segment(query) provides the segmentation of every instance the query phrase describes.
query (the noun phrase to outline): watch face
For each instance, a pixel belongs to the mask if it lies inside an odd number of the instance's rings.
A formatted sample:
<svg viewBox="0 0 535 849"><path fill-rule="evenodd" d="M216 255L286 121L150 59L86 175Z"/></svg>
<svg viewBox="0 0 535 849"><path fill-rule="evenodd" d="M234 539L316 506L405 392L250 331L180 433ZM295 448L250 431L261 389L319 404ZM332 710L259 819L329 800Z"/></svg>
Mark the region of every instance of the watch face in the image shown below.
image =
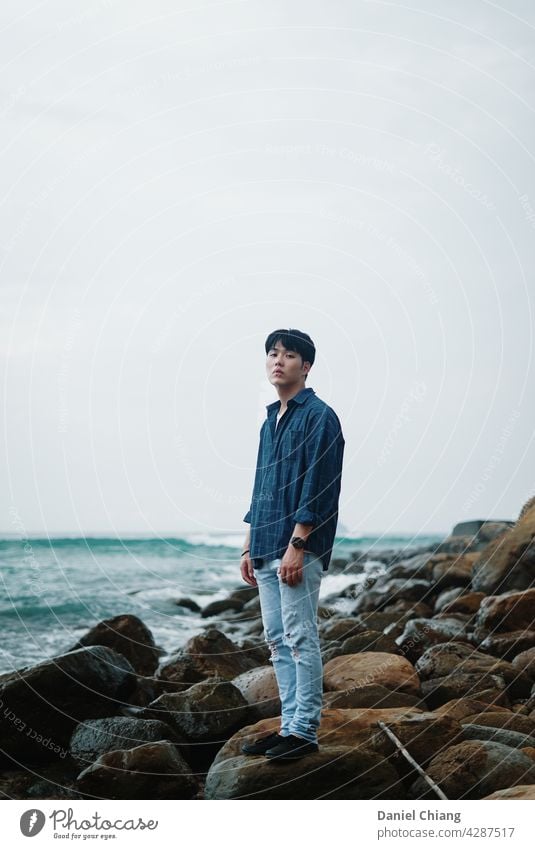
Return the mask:
<svg viewBox="0 0 535 849"><path fill-rule="evenodd" d="M291 544L296 548L301 549L305 547L305 541L299 537L295 537L291 539Z"/></svg>

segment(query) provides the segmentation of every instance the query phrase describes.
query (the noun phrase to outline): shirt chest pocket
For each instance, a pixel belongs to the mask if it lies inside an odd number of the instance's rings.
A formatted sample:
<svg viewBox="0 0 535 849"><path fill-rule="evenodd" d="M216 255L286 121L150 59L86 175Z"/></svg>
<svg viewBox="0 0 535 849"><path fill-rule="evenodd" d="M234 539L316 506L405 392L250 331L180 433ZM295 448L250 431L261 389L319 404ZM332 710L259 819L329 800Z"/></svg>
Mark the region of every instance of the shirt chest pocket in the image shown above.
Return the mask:
<svg viewBox="0 0 535 849"><path fill-rule="evenodd" d="M305 431L301 428L293 427L286 430L282 437L282 444L283 454L286 455L292 454L295 458L304 450L305 436Z"/></svg>

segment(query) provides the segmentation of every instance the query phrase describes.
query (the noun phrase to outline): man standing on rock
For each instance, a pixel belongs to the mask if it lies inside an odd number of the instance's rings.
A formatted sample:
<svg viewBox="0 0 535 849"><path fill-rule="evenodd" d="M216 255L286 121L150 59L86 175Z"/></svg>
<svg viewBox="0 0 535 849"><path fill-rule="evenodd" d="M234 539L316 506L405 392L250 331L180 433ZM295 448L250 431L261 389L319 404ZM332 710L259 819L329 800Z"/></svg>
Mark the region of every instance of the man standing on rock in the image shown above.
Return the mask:
<svg viewBox="0 0 535 849"><path fill-rule="evenodd" d="M317 732L321 719L323 671L317 624L318 599L322 575L328 569L336 531L344 446L345 442L337 414L304 383L315 359L315 346L309 335L295 329L282 329L271 332L265 342L267 378L277 391L280 400L267 405L267 417L262 425L251 506L243 520L250 524L241 558L241 575L248 584L258 587L264 631L277 681L281 703L281 731L243 745L242 752L253 755L263 754L275 761L296 759L318 751Z"/></svg>

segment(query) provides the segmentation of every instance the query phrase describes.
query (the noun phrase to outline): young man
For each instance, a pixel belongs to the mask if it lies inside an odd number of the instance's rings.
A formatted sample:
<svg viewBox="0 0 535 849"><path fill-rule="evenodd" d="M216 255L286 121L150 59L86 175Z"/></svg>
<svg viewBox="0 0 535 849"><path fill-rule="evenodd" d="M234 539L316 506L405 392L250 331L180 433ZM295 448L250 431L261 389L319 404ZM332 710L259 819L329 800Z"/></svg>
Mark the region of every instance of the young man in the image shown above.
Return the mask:
<svg viewBox="0 0 535 849"><path fill-rule="evenodd" d="M282 707L280 732L243 745L242 752L253 755L263 754L275 761L294 759L318 751L317 734L321 716L323 671L317 625L317 611L321 579L330 562L337 522L343 455L345 442L337 414L304 383L315 359L315 345L307 334L295 329L282 329L271 332L265 343L267 378L277 391L280 400L267 405L267 417L262 425L251 506L243 520L250 524L241 558L241 575L248 584L258 587L264 631L277 681Z"/></svg>

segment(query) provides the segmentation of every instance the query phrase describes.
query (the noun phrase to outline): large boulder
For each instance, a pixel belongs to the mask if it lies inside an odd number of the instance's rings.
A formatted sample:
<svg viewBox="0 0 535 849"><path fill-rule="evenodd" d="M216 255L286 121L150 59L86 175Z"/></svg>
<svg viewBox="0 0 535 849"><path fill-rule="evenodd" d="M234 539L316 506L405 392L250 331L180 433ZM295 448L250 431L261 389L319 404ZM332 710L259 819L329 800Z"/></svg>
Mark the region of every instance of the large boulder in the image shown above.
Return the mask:
<svg viewBox="0 0 535 849"><path fill-rule="evenodd" d="M178 746L184 745L185 741L167 724L162 721L142 719L130 717L107 717L88 721L80 724L74 732L70 742L70 755L81 767L85 767L96 760L100 755L113 750L133 748L142 743L166 740Z"/></svg>
<svg viewBox="0 0 535 849"><path fill-rule="evenodd" d="M340 656L333 658L324 665L324 684L325 690L352 691L369 684L378 683L387 689L393 691L400 691L411 695L418 696L420 692L420 683L417 673L412 665L406 658L382 652L359 652L361 653Z"/></svg>
<svg viewBox="0 0 535 849"><path fill-rule="evenodd" d="M491 633L516 631L521 630L535 630L535 587L521 592L511 592L496 596L489 596L483 599L479 608L475 622L475 634L477 639L483 639Z"/></svg>
<svg viewBox="0 0 535 849"><path fill-rule="evenodd" d="M33 667L22 669L0 683L0 750L3 760L29 763L38 763L66 757L72 730L80 720L109 716L114 710L119 711L123 700L127 698L135 685L135 672L125 656L105 646L91 646L49 659Z"/></svg>
<svg viewBox="0 0 535 849"><path fill-rule="evenodd" d="M512 661L519 654L531 648L535 647L535 630L519 630L510 632L491 634L481 641L479 645L480 649L490 654L508 661Z"/></svg>
<svg viewBox="0 0 535 849"><path fill-rule="evenodd" d="M389 726L416 759L423 762L442 747L449 745L462 732L459 724L448 717L439 717L411 708L391 708L382 710L324 710L318 734L319 752L292 763L272 762L262 756L251 757L241 754L241 745L247 739L256 739L279 729L279 719L267 719L242 729L227 742L218 753L208 773L205 790L207 799L265 798L286 799L346 799L407 798L400 773L393 765L399 763L397 748L379 724L380 720Z"/></svg>
<svg viewBox="0 0 535 849"><path fill-rule="evenodd" d="M506 682L511 698L528 698L531 687L531 679L508 662L483 653L466 644L457 642L452 642L433 646L426 650L415 664L415 669L421 681L425 681L455 675L501 675Z"/></svg>
<svg viewBox="0 0 535 849"><path fill-rule="evenodd" d="M221 741L226 739L235 731L249 721L250 713L249 706L240 691L233 683L219 679L210 679L193 685L183 692L163 694L139 714L140 718L161 720L167 723L183 738L195 743Z"/></svg>
<svg viewBox="0 0 535 849"><path fill-rule="evenodd" d="M362 594L359 598L354 608L355 613L380 610L398 600L403 600L413 602L427 600L432 592L432 585L428 580L415 579L388 579Z"/></svg>
<svg viewBox="0 0 535 849"><path fill-rule="evenodd" d="M257 661L249 654L247 649L241 648L216 628L211 628L191 638L179 651L158 667L156 674L157 678L177 683L196 683L211 677L219 677L227 680L231 680L238 675L258 665Z"/></svg>
<svg viewBox="0 0 535 849"><path fill-rule="evenodd" d="M151 675L157 667L162 650L156 646L152 633L138 617L130 614L123 614L100 622L88 631L69 651L73 651L83 647L95 645L107 646L127 658L137 673L141 675Z"/></svg>
<svg viewBox="0 0 535 849"><path fill-rule="evenodd" d="M464 621L454 617L442 618L435 617L430 619L420 618L412 619L407 622L401 635L396 638L396 642L402 652L413 664L432 646L440 644L447 644L453 641L471 644Z"/></svg>
<svg viewBox="0 0 535 849"><path fill-rule="evenodd" d="M165 740L161 740L128 749L113 750L99 756L97 760L79 774L76 784L78 790L95 798L114 799L192 799L198 794L199 785L191 769L172 744Z"/></svg>
<svg viewBox="0 0 535 849"><path fill-rule="evenodd" d="M507 696L507 685L502 675L481 672L467 673L454 673L441 677L428 679L421 682L421 690L423 699L433 710L452 700L463 698L474 700L479 700L489 703L509 704Z"/></svg>
<svg viewBox="0 0 535 849"><path fill-rule="evenodd" d="M438 753L426 767L426 772L438 785L449 799L481 799L496 791L519 784L535 783L535 763L525 754L519 750L497 742L481 740L470 740L453 745ZM415 799L436 799L436 795L424 778L419 776L410 788Z"/></svg>
<svg viewBox="0 0 535 849"><path fill-rule="evenodd" d="M513 591L526 590L535 585L535 504L532 504L513 527L498 536L485 547L473 565L472 576L472 589L491 595Z"/></svg>
<svg viewBox="0 0 535 849"><path fill-rule="evenodd" d="M254 707L260 718L279 716L281 709L278 686L273 667L269 665L255 668L245 672L233 679L232 683L238 688L248 704Z"/></svg>

